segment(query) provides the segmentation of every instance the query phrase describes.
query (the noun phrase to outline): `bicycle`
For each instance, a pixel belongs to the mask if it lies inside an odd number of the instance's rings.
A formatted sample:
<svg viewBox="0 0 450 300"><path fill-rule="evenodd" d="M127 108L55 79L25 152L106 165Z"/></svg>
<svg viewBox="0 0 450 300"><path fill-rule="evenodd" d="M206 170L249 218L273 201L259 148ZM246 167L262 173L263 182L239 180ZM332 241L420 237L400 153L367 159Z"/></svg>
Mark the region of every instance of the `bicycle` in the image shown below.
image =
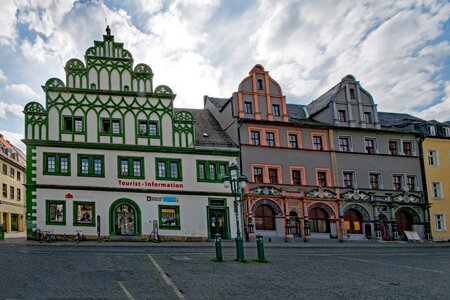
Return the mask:
<svg viewBox="0 0 450 300"><path fill-rule="evenodd" d="M49 231L51 230L47 231L46 234L46 241L49 243L55 242L56 240L56 236L54 234L54 230Z"/></svg>
<svg viewBox="0 0 450 300"><path fill-rule="evenodd" d="M80 242L82 237L81 236L81 230L76 230L77 233L76 234L74 238L74 240L78 245L79 243Z"/></svg>

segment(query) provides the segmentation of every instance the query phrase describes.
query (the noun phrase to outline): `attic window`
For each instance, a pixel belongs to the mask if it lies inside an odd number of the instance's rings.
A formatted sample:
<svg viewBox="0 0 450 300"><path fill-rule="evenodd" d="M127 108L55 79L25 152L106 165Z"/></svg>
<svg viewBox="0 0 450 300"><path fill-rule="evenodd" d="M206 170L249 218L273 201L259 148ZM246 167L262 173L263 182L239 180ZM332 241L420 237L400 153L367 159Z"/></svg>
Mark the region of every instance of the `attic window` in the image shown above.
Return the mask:
<svg viewBox="0 0 450 300"><path fill-rule="evenodd" d="M258 79L258 90L263 90L263 80L262 79Z"/></svg>
<svg viewBox="0 0 450 300"><path fill-rule="evenodd" d="M432 136L436 135L436 130L434 126L428 126L428 134L430 135L434 135Z"/></svg>
<svg viewBox="0 0 450 300"><path fill-rule="evenodd" d="M350 89L350 98L352 99L356 99L355 94L355 90L354 89Z"/></svg>
<svg viewBox="0 0 450 300"><path fill-rule="evenodd" d="M209 134L204 132L203 134L202 132L203 137L209 137Z"/></svg>

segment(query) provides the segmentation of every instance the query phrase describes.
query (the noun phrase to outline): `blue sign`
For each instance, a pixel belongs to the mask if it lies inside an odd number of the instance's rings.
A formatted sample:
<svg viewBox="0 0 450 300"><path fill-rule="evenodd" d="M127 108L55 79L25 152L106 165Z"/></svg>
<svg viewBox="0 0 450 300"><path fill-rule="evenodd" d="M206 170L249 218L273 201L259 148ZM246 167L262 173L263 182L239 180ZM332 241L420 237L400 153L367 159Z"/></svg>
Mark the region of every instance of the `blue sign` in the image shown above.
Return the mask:
<svg viewBox="0 0 450 300"><path fill-rule="evenodd" d="M163 202L170 203L174 203L178 202L178 201L177 197L163 197Z"/></svg>

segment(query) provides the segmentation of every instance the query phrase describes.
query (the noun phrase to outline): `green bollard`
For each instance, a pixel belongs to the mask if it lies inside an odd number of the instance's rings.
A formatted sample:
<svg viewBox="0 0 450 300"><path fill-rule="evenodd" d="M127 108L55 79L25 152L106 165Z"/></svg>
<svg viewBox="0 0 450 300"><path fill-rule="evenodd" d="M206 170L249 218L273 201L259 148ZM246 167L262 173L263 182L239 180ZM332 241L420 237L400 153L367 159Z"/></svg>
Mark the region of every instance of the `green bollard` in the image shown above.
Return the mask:
<svg viewBox="0 0 450 300"><path fill-rule="evenodd" d="M5 238L4 228L3 224L0 224L0 241L3 241Z"/></svg>
<svg viewBox="0 0 450 300"><path fill-rule="evenodd" d="M256 235L257 249L258 257L257 261L260 262L268 262L265 257L264 254L263 236L261 235Z"/></svg>
<svg viewBox="0 0 450 300"><path fill-rule="evenodd" d="M223 261L222 250L221 239L221 235L217 233L213 236L215 236L215 240L216 256L215 261L217 262L221 262Z"/></svg>

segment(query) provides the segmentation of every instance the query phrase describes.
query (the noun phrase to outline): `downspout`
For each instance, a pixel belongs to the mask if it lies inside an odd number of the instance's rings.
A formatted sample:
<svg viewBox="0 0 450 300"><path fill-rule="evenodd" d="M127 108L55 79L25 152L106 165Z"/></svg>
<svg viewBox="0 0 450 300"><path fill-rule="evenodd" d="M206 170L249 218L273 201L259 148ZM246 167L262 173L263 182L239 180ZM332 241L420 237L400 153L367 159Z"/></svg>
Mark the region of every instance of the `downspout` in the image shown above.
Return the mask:
<svg viewBox="0 0 450 300"><path fill-rule="evenodd" d="M420 159L421 173L423 189L423 196L425 200L425 205L426 203L424 210L425 232L426 240L428 241L432 241L431 229L430 220L430 214L429 210L430 204L428 200L428 183L426 178L425 165L425 160L423 148L423 142L425 138L426 137L422 135L419 139L419 155Z"/></svg>

